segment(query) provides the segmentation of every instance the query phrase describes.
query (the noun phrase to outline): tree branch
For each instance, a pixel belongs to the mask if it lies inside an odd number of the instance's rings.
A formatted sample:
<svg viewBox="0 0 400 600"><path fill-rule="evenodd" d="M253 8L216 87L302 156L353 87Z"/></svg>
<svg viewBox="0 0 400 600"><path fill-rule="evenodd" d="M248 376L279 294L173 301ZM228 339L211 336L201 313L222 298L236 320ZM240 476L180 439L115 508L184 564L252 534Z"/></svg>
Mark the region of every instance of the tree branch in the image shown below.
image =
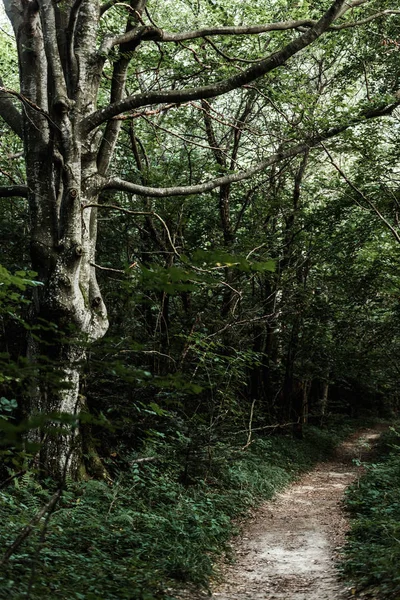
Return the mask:
<svg viewBox="0 0 400 600"><path fill-rule="evenodd" d="M155 40L156 41L163 41L162 36L162 31L152 26L142 26L140 27L136 27L116 37L106 37L101 44L99 52L102 56L107 55L112 48L118 45L131 44L137 46L143 41Z"/></svg>
<svg viewBox="0 0 400 600"><path fill-rule="evenodd" d="M370 199L354 184L351 181L340 167L334 160L331 154L323 143L321 141L321 144L325 151L332 165L337 171L347 184L357 195L361 197L374 212L390 231L397 242L400 243L400 236L398 232L384 216ZM365 208L364 207L356 198L356 202L361 208Z"/></svg>
<svg viewBox="0 0 400 600"><path fill-rule="evenodd" d="M149 216L153 216L159 220L163 226L166 232L169 242L174 254L178 257L180 256L173 242L171 234L168 227L166 223L162 217L153 211L135 211L121 207L117 205L101 204L92 203L90 204L83 205L82 210L89 208L96 208L117 210L125 214ZM97 265L92 265L98 268L102 268Z"/></svg>
<svg viewBox="0 0 400 600"><path fill-rule="evenodd" d="M311 28L317 25L318 21L314 19L299 19L297 20L289 20L251 26L233 26L207 27L196 30L178 33L169 33L153 25L153 27L145 26L139 31L132 31L128 34L119 35L113 38L109 38L105 43L104 50L109 51L113 46L135 40L155 40L161 42L179 42L211 36L224 36L231 35L235 36L244 35L255 35L275 31L279 31L294 30L302 28ZM386 16L392 14L398 14L400 11L392 10L384 10L360 21L355 21L335 26L330 26L327 30L335 31L360 25L368 22L382 16ZM337 18L341 17L350 10L366 3L370 0L362 0L346 4L338 14ZM104 11L117 3L117 0L112 0L104 4ZM100 13L103 14L103 6Z"/></svg>
<svg viewBox="0 0 400 600"><path fill-rule="evenodd" d="M7 92L2 79L0 78L0 115L3 119L9 126L19 138L22 138L22 118L20 113L13 103L11 99L11 95Z"/></svg>
<svg viewBox="0 0 400 600"><path fill-rule="evenodd" d="M119 49L119 53L118 60L114 63L110 98L111 104L122 100L125 94L125 88L130 58L134 47L130 45L127 46L122 44ZM119 136L121 125L121 121L112 120L107 123L106 129L99 149L97 161L98 170L101 175L106 175ZM143 0L131 0L130 5L135 15L135 17L128 20L125 35L129 35L133 31L140 29L137 25L141 19L141 15L144 9L144 4Z"/></svg>
<svg viewBox="0 0 400 600"><path fill-rule="evenodd" d="M28 525L24 528L20 534L13 543L6 551L3 556L0 562L0 565L5 565L14 552L18 549L21 544L32 532L35 526L47 513L51 513L56 506L61 496L62 490L58 489L45 506L36 514Z"/></svg>
<svg viewBox="0 0 400 600"><path fill-rule="evenodd" d="M175 196L184 196L200 194L210 191L218 187L246 180L261 172L267 168L285 159L292 158L310 149L315 147L323 141L332 138L350 127L361 123L368 119L389 115L400 105L400 99L393 104L379 108L372 109L368 111L364 111L356 118L352 119L346 123L335 127L325 132L309 138L305 141L288 148L281 148L274 154L270 155L267 159L244 171L219 177L215 179L195 185L189 186L180 186L164 188L157 188L133 183L116 177L104 178L103 189L110 189L119 191L123 191L141 196L146 196L160 198Z"/></svg>
<svg viewBox="0 0 400 600"><path fill-rule="evenodd" d="M40 11L42 15L41 21L44 35L43 36L45 51L48 63L51 70L55 92L54 104L57 104L69 107L67 88L60 57L57 40L57 31L54 7L50 0L39 0Z"/></svg>
<svg viewBox="0 0 400 600"><path fill-rule="evenodd" d="M335 20L343 7L345 0L335 0L331 7L311 29L288 44L284 48L237 74L217 83L200 87L177 90L164 90L133 95L97 111L82 121L83 130L86 134L106 121L119 114L142 106L167 102L180 102L216 97L243 86L263 76L286 63L289 58L311 44L323 34Z"/></svg>
<svg viewBox="0 0 400 600"><path fill-rule="evenodd" d="M0 107L1 105L1 98L2 94L9 96L13 96L19 99L22 103L28 107L41 114L55 127L59 129L55 122L51 119L47 111L46 111L32 101L24 95L14 90L0 86ZM22 118L21 120L21 138L22 136ZM14 106L15 111L19 114L19 113Z"/></svg>
<svg viewBox="0 0 400 600"><path fill-rule="evenodd" d="M328 29L331 31L338 31L351 28L357 27L368 23L381 17L385 16L398 15L400 14L400 10L383 10L358 21L349 22L341 24L342 25L333 26Z"/></svg>
<svg viewBox="0 0 400 600"><path fill-rule="evenodd" d="M0 186L0 198L11 197L18 197L27 198L28 194L28 187L24 185L13 185L11 186Z"/></svg>
<svg viewBox="0 0 400 600"><path fill-rule="evenodd" d="M107 2L103 3L100 7L100 16L102 16L102 15L116 4L118 3L118 0L108 0Z"/></svg>
<svg viewBox="0 0 400 600"><path fill-rule="evenodd" d="M129 4L122 2L119 1L121 0L107 0L107 1L103 3L100 7L100 16L101 16L107 11L111 8L116 5L123 6L128 9L130 9L131 8Z"/></svg>
<svg viewBox="0 0 400 600"><path fill-rule="evenodd" d="M125 270L117 269L109 267L104 267L99 265L95 263L90 263L91 266L97 269L104 271L116 273L121 274L125 274L126 272Z"/></svg>

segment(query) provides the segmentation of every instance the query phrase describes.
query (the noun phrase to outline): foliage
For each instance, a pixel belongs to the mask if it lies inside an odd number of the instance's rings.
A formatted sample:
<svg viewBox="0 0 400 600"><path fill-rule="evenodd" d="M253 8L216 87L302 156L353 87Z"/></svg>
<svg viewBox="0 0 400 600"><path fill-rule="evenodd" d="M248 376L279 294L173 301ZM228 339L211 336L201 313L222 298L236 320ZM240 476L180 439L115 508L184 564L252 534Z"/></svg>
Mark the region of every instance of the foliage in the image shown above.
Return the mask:
<svg viewBox="0 0 400 600"><path fill-rule="evenodd" d="M398 426L391 428L390 433L383 435L375 463L365 465L366 473L356 485L349 489L346 499L346 506L352 518L351 529L345 551L345 559L342 565L343 574L354 582L358 589L366 589L375 596L385 598L398 598L400 593L400 503L399 499L400 479L400 446L399 441L400 433Z"/></svg>
<svg viewBox="0 0 400 600"><path fill-rule="evenodd" d="M210 35L169 42L167 36L198 29L319 18L331 0L253 3L240 0L109 3L96 31L96 3L49 3L56 25L65 21L66 35L46 36L45 52L37 54L22 42L18 59L11 29L1 27L2 76L0 102L2 116L9 114L5 106L23 107L25 147L0 116L0 236L3 254L0 270L0 434L3 481L14 478L1 495L0 533L3 544L10 544L29 519L51 496L55 482L38 478L37 451L30 452L25 432L40 427L46 447L51 427L59 436L80 424L76 447L82 483L66 482L61 502L47 524L44 520L9 562L0 597L131 598L146 600L167 595L177 581L205 585L211 572L211 555L221 551L234 528L231 522L262 497L266 498L324 454L334 437L306 423L323 424L332 413L395 415L400 403L398 386L400 253L399 136L398 15L390 14L395 0L356 3L337 23L360 20L360 26L334 29L270 74L219 97L170 103L170 94L214 83L259 67L262 59L301 37L309 25L251 35ZM139 93L144 103L115 117L81 140L80 114ZM255 167L254 177L198 194L190 186ZM129 186L106 183L112 179L155 188L185 187L188 195L131 194ZM111 324L104 338L91 346L99 313L103 296ZM62 408L75 371L75 410L67 416L53 411L56 396ZM66 79L68 102L56 92L53 70ZM281 434L289 422L306 434L303 442ZM366 510L372 511L379 493L364 484ZM46 30L45 3L31 3L32 11L42 10L37 36ZM369 474L384 483L392 458ZM110 43L108 55L92 54L104 40ZM86 84L100 87L98 99L85 94ZM93 324L87 331L75 331L72 324L82 314L81 327ZM157 462L134 463L141 455L155 455ZM368 516L370 525L382 516L378 509ZM32 258L43 287L29 269ZM146 104L155 93L161 102ZM23 19L32 12L13 11ZM369 574L384 571L372 565ZM86 52L79 45L90 39ZM380 119L365 118L376 111ZM19 35L31 29L18 26Z"/></svg>
<svg viewBox="0 0 400 600"><path fill-rule="evenodd" d="M159 463L135 463L134 455L125 456L125 468L117 473L113 481L104 482L92 480L80 484L68 481L60 502L49 522L42 520L30 537L21 545L1 572L0 598L17 600L28 595L31 599L66 598L71 600L118 599L152 600L173 597L176 586L192 584L206 586L212 571L212 558L226 549L229 538L238 528L233 520L243 516L249 508L262 499L269 498L300 472L309 468L317 460L327 458L340 437L349 431L348 426L342 424L333 431L323 431L310 427L303 441L293 441L290 436L257 437L247 450L240 450L220 441L211 465L193 477L189 485L182 485L179 439L158 442ZM13 542L21 530L52 495L51 482L39 482L28 472L0 491L0 545L4 549Z"/></svg>

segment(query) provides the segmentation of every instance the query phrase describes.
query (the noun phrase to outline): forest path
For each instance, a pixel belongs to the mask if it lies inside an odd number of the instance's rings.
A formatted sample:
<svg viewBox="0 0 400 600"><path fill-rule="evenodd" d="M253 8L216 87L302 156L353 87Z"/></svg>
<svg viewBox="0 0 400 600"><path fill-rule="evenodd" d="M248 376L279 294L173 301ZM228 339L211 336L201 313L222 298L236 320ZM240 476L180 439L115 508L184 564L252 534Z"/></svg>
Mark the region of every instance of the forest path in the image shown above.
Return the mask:
<svg viewBox="0 0 400 600"><path fill-rule="evenodd" d="M341 503L345 488L360 476L362 469L355 464L354 459L366 460L385 425L372 429L365 429L354 434L339 446L332 460L318 465L256 511L233 546L237 561L232 565L222 567L222 583L213 588L212 600L270 600L274 599L297 600L343 600L349 597L349 591L338 579L334 564L339 550L343 546L348 525Z"/></svg>

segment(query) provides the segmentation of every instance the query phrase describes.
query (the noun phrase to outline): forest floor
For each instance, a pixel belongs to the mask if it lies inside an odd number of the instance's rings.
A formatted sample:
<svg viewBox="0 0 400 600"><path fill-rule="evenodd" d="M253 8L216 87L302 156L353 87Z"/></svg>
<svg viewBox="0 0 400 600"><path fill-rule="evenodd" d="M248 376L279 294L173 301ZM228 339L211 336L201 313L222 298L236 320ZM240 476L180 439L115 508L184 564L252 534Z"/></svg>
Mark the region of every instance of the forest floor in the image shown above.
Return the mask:
<svg viewBox="0 0 400 600"><path fill-rule="evenodd" d="M340 549L344 545L348 522L341 503L345 489L360 477L363 470L359 463L368 459L380 434L387 427L379 426L373 429L365 429L354 434L339 446L332 460L318 464L313 470L305 474L273 499L254 510L244 525L241 535L233 542L234 564L219 564L219 582L212 586L212 600L218 600L343 600L351 597L351 590L339 580L335 565L340 555Z"/></svg>

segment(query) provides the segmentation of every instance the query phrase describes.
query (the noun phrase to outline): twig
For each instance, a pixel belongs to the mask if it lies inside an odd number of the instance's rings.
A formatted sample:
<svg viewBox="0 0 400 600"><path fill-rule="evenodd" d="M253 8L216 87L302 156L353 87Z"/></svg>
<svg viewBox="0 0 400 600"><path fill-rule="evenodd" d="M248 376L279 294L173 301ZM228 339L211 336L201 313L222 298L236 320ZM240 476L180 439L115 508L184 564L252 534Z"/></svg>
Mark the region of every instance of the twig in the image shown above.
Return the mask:
<svg viewBox="0 0 400 600"><path fill-rule="evenodd" d="M294 422L291 422L283 424L277 424L265 426L254 428L253 427L252 432L260 431L270 429L276 429L289 427L298 424L298 421ZM250 431L247 429L243 430L241 430L236 432L232 432L231 436L232 435L240 435L244 433L248 433ZM246 445L245 447L241 449L243 449L247 447Z"/></svg>
<svg viewBox="0 0 400 600"><path fill-rule="evenodd" d="M114 272L120 274L125 274L126 272L124 270L112 268L105 267L98 265L95 263L90 263L91 266L96 268L100 270Z"/></svg>
<svg viewBox="0 0 400 600"><path fill-rule="evenodd" d="M2 489L4 488L15 479L25 474L26 472L26 470L22 470L13 475L8 478L0 484L0 489Z"/></svg>
<svg viewBox="0 0 400 600"><path fill-rule="evenodd" d="M262 244L258 246L249 252L246 257L246 260L248 260L253 253L262 248L268 245L266 244L268 243L262 243Z"/></svg>
<svg viewBox="0 0 400 600"><path fill-rule="evenodd" d="M112 120L124 121L131 119L136 119L142 117L146 117L161 114L167 111L172 108L182 107L187 105L191 103L184 103L180 104L176 103L173 103L166 105L156 109L130 113L126 115L118 115L112 118Z"/></svg>
<svg viewBox="0 0 400 600"><path fill-rule="evenodd" d="M245 445L242 449L243 450L247 449L250 445L252 440L251 441L252 435L252 424L254 412L254 408L256 400L257 399L254 399L251 406L249 421L248 430L248 436L247 441Z"/></svg>
<svg viewBox="0 0 400 600"><path fill-rule="evenodd" d="M130 465L137 464L145 463L149 462L153 462L159 460L159 457L155 456L151 457L147 457L135 459L129 462Z"/></svg>
<svg viewBox="0 0 400 600"><path fill-rule="evenodd" d="M82 210L89 208L103 208L117 210L126 214L150 216L154 216L161 222L165 229L169 242L174 253L180 259L180 255L175 246L172 239L171 234L168 227L166 223L162 217L153 211L135 211L123 208L117 205L101 204L87 204L82 206Z"/></svg>
<svg viewBox="0 0 400 600"><path fill-rule="evenodd" d="M146 354L156 354L167 358L173 362L176 363L176 360L171 356L167 354L154 350L140 350L141 353Z"/></svg>
<svg viewBox="0 0 400 600"><path fill-rule="evenodd" d="M372 209L391 232L398 243L400 243L400 235L384 216L370 199L358 188L352 183L343 171L335 161L323 142L321 140L321 145L325 151L331 163L345 181L368 205ZM366 208L355 198L357 205L364 209Z"/></svg>
<svg viewBox="0 0 400 600"><path fill-rule="evenodd" d="M0 85L0 93L7 94L11 95L19 99L23 104L28 106L37 112L41 114L56 128L60 130L57 124L53 121L48 113L43 109L28 98L22 94L12 89L7 88Z"/></svg>

